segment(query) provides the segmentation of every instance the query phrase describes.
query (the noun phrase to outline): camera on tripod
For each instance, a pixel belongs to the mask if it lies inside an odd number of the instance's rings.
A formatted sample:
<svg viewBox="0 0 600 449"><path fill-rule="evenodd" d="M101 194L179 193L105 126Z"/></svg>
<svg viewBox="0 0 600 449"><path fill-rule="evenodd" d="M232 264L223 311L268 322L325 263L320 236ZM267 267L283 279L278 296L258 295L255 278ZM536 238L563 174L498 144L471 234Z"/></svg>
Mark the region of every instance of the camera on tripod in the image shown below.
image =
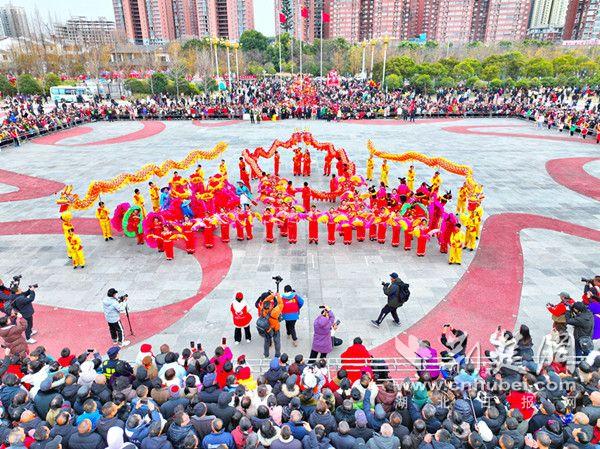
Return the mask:
<svg viewBox="0 0 600 449"><path fill-rule="evenodd" d="M120 304L121 303L127 300L128 298L128 294L123 294L125 295L118 296L117 300Z"/></svg>
<svg viewBox="0 0 600 449"><path fill-rule="evenodd" d="M13 294L17 292L19 290L21 279L22 281L22 274L13 276L12 280L11 280L9 289ZM33 285L29 285L29 289L34 288L38 288L38 284L31 284Z"/></svg>
<svg viewBox="0 0 600 449"><path fill-rule="evenodd" d="M589 284L593 283L593 279L587 279L582 277L581 280L581 282L586 283L591 283Z"/></svg>
<svg viewBox="0 0 600 449"><path fill-rule="evenodd" d="M276 290L278 294L279 292L279 286L283 279L280 275L277 275L271 278L276 282Z"/></svg>

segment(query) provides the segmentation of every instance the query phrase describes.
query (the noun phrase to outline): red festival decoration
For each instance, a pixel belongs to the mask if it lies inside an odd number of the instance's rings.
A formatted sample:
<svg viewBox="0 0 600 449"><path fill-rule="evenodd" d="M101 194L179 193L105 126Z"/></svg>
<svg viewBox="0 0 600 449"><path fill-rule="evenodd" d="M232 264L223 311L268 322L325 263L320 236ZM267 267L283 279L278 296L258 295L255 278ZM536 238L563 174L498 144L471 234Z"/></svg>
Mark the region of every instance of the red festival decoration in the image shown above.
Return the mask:
<svg viewBox="0 0 600 449"><path fill-rule="evenodd" d="M256 177L260 177L263 171L258 162L260 158L269 159L273 157L275 152L280 148L287 149L292 149L300 144L304 144L320 151L326 152L332 159L339 160L347 164L349 177L353 177L356 173L356 166L348 157L346 151L342 148L336 148L333 143L327 142L318 142L309 131L298 131L293 133L289 139L285 141L275 140L267 151L262 147L257 147L253 152L245 148L242 152L242 156L250 168L252 176ZM311 188L312 198L322 201L328 201L335 200L337 196L343 194L342 189L338 192L327 192L316 190Z"/></svg>

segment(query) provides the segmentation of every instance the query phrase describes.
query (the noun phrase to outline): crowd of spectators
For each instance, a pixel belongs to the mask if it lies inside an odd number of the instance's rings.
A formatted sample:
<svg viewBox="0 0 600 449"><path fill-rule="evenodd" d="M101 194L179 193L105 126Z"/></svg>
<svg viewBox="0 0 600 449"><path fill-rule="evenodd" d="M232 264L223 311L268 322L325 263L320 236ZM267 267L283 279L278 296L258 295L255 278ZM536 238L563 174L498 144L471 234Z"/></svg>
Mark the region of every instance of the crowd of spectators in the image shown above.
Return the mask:
<svg viewBox="0 0 600 449"><path fill-rule="evenodd" d="M459 449L492 448L589 449L600 447L600 352L581 343L591 336L594 316L585 314L586 307L600 300L600 276L588 281L581 301L575 301L563 292L557 305L547 304L554 321L553 331L537 349L525 325L516 333L500 329L489 339L495 349L486 353L488 361L480 364L468 353L468 332L444 325L439 342L422 341L413 361L415 368L409 377L391 380L381 361L377 365L359 336L341 355L341 367L333 371L326 359L308 360L301 354L289 358L284 352L270 361L269 369L261 373L223 343L210 354L199 343L178 352L164 343L156 350L149 344L142 344L135 358L121 359L119 346L109 348L105 356L93 350L77 355L67 347L53 357L41 345L30 352L26 343L18 339L26 327L6 317L0 318L0 336L4 339L5 357L0 364L0 440L2 447L18 449L268 449ZM580 358L564 357L573 338ZM575 329L572 338L566 330L568 325Z"/></svg>
<svg viewBox="0 0 600 449"><path fill-rule="evenodd" d="M539 126L555 127L561 131L586 135L598 134L600 130L598 92L587 88L489 89L480 91L466 88L442 89L426 94L408 87L393 91L381 90L376 86L353 79L340 79L339 86L328 86L325 81L309 80L299 83L297 79L265 78L240 82L227 91L189 96L152 95L145 98L133 98L127 101L108 101L98 98L88 103L48 103L46 98L19 96L5 99L4 115L0 129L0 142L18 144L20 140L68 127L87 121L103 120L164 119L249 119L253 121L294 118L334 120L388 118L411 120L422 117L480 116L517 117L535 120Z"/></svg>

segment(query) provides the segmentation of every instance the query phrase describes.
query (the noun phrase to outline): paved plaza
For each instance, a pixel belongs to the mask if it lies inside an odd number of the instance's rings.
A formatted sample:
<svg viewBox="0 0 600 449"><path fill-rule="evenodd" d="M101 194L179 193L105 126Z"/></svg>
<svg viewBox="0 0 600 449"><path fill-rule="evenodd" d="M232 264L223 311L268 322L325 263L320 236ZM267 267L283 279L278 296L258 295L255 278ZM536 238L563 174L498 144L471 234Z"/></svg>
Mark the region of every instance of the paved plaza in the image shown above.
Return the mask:
<svg viewBox="0 0 600 449"><path fill-rule="evenodd" d="M549 331L551 322L544 304L557 301L559 292L566 291L576 298L582 293L580 278L600 274L600 146L512 119L461 119L444 121L336 123L309 121L250 123L207 122L205 126L188 121L169 121L148 126L138 122L93 123L75 131L0 151L0 275L6 282L13 274L23 274L23 283L40 283L36 304L45 305L35 316L39 342L55 350L66 345L82 350L90 344L89 336L103 335L95 347L104 351L111 343L101 314L101 301L110 286L129 295L136 343L125 354L133 357L142 340L157 346L165 342L179 349L198 339L208 348L216 346L224 335L234 341L229 305L238 290L252 303L262 291L275 288L271 276L280 275L307 301L298 326L300 338L298 349L283 337L283 350L291 354L310 351L312 324L321 304L329 304L341 322L338 335L347 343L360 334L368 347L394 357L393 337L407 332L434 338L445 321L456 322L480 340L491 333L498 322L508 327L526 323L538 339ZM485 226L478 251L465 253L462 266L449 265L432 240L424 259L400 248L368 242L329 246L323 243L308 246L305 224L300 226L297 246L278 239L273 245L264 242L262 225L255 226L255 240L199 250L195 258L178 250L173 262L147 247L120 236L107 243L91 232L81 232L87 260L86 270L72 270L65 254L64 238L60 232L53 185L70 184L82 196L90 181L138 170L143 164L182 159L191 149L210 149L220 140L230 145L224 154L232 179L237 179L237 161L243 148L268 147L274 139L286 140L294 130L309 129L317 140L343 147L364 175L368 138L380 149L392 152L417 151L473 166L475 179L485 186ZM394 326L390 318L377 330L369 324L385 303L380 284L394 270L411 286L411 299L400 311L401 327ZM328 180L322 176L323 156L312 150L313 172L310 185L328 189ZM123 201L132 201L133 186L103 199L111 209ZM262 341L256 334L253 342L237 349L251 358L262 356ZM456 193L463 179L444 172L442 188ZM282 176L291 177L291 153L282 150ZM394 163L390 175L391 181L406 174L407 164ZM434 170L417 164L417 181L429 180ZM218 160L202 162L207 175L217 172ZM73 213L76 218L93 218L93 209ZM146 184L139 186L149 205ZM48 193L26 195L26 189ZM272 169L272 160L263 163L263 168ZM167 180L154 179L159 186Z"/></svg>

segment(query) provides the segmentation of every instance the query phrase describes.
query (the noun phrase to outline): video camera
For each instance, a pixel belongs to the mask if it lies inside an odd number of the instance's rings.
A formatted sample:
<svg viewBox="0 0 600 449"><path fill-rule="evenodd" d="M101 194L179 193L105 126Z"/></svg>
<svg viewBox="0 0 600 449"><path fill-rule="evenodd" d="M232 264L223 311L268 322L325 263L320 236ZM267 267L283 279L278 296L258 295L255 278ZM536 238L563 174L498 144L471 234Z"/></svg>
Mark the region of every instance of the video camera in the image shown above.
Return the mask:
<svg viewBox="0 0 600 449"><path fill-rule="evenodd" d="M9 289L13 294L17 292L19 290L20 284L22 278L22 274L13 276L12 280L11 280ZM29 289L34 288L38 288L38 284L33 284L28 286Z"/></svg>
<svg viewBox="0 0 600 449"><path fill-rule="evenodd" d="M581 282L589 284L593 283L594 279L587 279L582 277L581 280Z"/></svg>
<svg viewBox="0 0 600 449"><path fill-rule="evenodd" d="M276 284L276 290L278 294L279 292L279 286L283 279L280 275L277 275L272 277Z"/></svg>
<svg viewBox="0 0 600 449"><path fill-rule="evenodd" d="M120 304L121 303L127 300L128 298L128 294L123 294L125 295L122 295L118 297L117 296L117 300Z"/></svg>

